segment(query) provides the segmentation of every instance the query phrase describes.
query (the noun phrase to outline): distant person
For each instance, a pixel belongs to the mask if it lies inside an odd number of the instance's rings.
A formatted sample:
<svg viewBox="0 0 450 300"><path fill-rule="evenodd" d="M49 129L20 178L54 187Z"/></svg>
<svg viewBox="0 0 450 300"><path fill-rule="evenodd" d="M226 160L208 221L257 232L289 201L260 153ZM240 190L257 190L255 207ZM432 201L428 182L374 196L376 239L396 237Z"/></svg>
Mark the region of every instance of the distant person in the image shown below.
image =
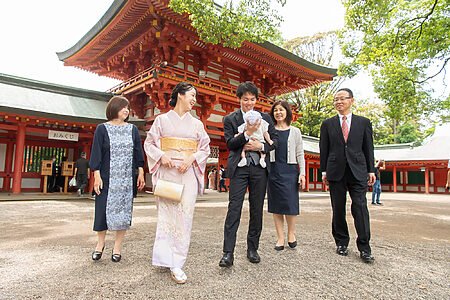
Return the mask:
<svg viewBox="0 0 450 300"><path fill-rule="evenodd" d="M380 201L380 197L382 189L381 190L380 171L386 170L385 169L385 161L383 160L377 160L375 166L375 172L376 180L373 186L372 195L372 205L383 205Z"/></svg>
<svg viewBox="0 0 450 300"><path fill-rule="evenodd" d="M374 149L371 123L369 119L352 114L351 107L354 101L353 94L350 89L344 88L338 90L333 100L338 115L323 121L320 130L320 167L323 182L329 186L333 214L332 219L332 232L337 248L336 253L344 256L348 255L349 234L346 219L346 203L348 190L352 200L351 210L358 237L356 241L361 259L365 262L374 262L369 243L370 239L370 222L366 196L367 186L373 185L376 178L374 172Z"/></svg>
<svg viewBox="0 0 450 300"><path fill-rule="evenodd" d="M56 188L60 191L58 192L62 194L64 186L65 182L65 178L66 177L62 176L62 166L63 162L67 161L67 157L63 157L60 165L57 166L57 172L55 183Z"/></svg>
<svg viewBox="0 0 450 300"><path fill-rule="evenodd" d="M128 100L121 96L114 96L109 101L106 108L106 116L108 121L98 125L95 131L90 160L90 167L94 173L94 189L96 194L95 205L95 213L93 230L97 232L97 243L96 248L92 255L92 260L100 260L105 246L105 239L107 230L116 232L114 247L111 254L111 260L118 263L121 259L121 246L126 230L130 229L132 218L133 199L137 194L137 189L141 190L145 187L144 174L144 158L140 134L136 126L128 123L130 107Z"/></svg>
<svg viewBox="0 0 450 300"><path fill-rule="evenodd" d="M447 180L445 188L448 190L449 190L450 186L450 161L449 159L448 165L448 169L449 169L447 173Z"/></svg>
<svg viewBox="0 0 450 300"><path fill-rule="evenodd" d="M86 158L86 154L85 152L81 152L80 158L75 162L74 169L74 175L76 176L77 190L78 196L81 197L84 191L90 177L89 159L88 161Z"/></svg>
<svg viewBox="0 0 450 300"><path fill-rule="evenodd" d="M216 189L216 183L215 185L216 178L216 174L215 169L212 169L209 174L208 176L209 184L209 189L214 190Z"/></svg>
<svg viewBox="0 0 450 300"><path fill-rule="evenodd" d="M52 193L55 191L56 185L55 187L58 168L56 160L56 156L52 156L51 158L52 164L52 176L51 174L48 178L47 185L47 192Z"/></svg>
<svg viewBox="0 0 450 300"><path fill-rule="evenodd" d="M220 164L219 175L219 186L218 191L221 192L223 187L225 192L227 192L227 188L225 184L226 175L226 171L222 164L221 166Z"/></svg>
<svg viewBox="0 0 450 300"><path fill-rule="evenodd" d="M279 147L270 152L270 164L271 171L268 177L268 187L267 191L268 205L268 212L273 214L273 218L277 233L277 240L274 249L280 251L284 249L285 240L284 235L284 223L286 220L287 226L287 240L290 248L294 248L298 245L295 235L295 227L297 215L299 215L299 182L304 190L306 184L304 152L302 137L300 129L290 125L292 118L292 112L289 105L286 101L279 100L274 103L271 109L270 115L275 125L275 128L278 134L278 139Z"/></svg>

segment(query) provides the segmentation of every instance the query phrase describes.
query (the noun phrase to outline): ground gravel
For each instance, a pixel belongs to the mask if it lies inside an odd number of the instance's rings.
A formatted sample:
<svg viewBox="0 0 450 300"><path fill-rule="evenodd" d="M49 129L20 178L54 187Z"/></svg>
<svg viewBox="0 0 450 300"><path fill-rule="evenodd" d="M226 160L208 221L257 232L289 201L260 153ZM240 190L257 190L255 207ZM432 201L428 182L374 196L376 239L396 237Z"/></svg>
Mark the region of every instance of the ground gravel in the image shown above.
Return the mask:
<svg viewBox="0 0 450 300"><path fill-rule="evenodd" d="M92 231L93 201L87 199L56 201L0 201L0 299L293 299L450 299L450 197L383 193L384 206L370 206L372 233L372 250L376 260L374 264L364 264L359 258L355 243L355 233L351 217L348 218L352 238L349 247L349 256L336 256L330 228L331 213L328 194L301 193L301 213L297 225L298 247L278 252L272 249L277 239L271 215L266 212L260 246L261 264L247 262L245 237L248 226L248 206L244 207L235 254L235 265L229 269L219 268L218 263L221 257L223 230L228 195L213 193L197 201L189 256L184 270L189 278L186 284L178 285L171 280L167 269L151 266L151 255L156 227L156 208L152 196L141 195L134 207L133 225L125 237L122 252L123 258L120 263L113 263L110 259L114 236L108 232L104 255L98 263L89 259L97 238Z"/></svg>

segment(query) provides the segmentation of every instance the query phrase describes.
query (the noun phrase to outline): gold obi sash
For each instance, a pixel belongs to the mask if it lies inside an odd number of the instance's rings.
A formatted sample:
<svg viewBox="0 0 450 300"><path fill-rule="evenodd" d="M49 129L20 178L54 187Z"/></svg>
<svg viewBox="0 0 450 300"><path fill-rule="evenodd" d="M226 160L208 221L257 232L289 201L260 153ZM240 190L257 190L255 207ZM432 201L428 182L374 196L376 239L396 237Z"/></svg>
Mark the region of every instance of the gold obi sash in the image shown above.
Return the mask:
<svg viewBox="0 0 450 300"><path fill-rule="evenodd" d="M197 142L193 140L189 139L179 138L166 137L161 139L161 150L167 153L173 159L183 160L189 157L194 154L197 150Z"/></svg>

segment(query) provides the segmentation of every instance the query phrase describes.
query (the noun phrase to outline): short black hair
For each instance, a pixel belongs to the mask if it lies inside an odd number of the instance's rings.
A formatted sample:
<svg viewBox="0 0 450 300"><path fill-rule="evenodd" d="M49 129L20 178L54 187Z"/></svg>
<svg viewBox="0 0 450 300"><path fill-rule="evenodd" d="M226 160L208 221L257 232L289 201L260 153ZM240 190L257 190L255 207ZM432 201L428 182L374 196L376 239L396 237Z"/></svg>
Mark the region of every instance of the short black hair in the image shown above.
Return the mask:
<svg viewBox="0 0 450 300"><path fill-rule="evenodd" d="M130 110L130 106L129 102L126 97L120 96L113 96L108 102L106 109L106 116L108 121L118 118L118 115L119 111L126 107ZM126 119L123 121L127 122L129 118L129 114Z"/></svg>
<svg viewBox="0 0 450 300"><path fill-rule="evenodd" d="M255 95L256 98L258 98L258 89L253 82L248 81L241 83L237 88L236 92L236 96L240 99L245 93L249 93Z"/></svg>
<svg viewBox="0 0 450 300"><path fill-rule="evenodd" d="M171 107L175 107L177 103L178 98L178 94L186 95L184 94L192 89L194 89L196 93L197 96L198 94L196 87L190 83L182 82L181 82L177 84L172 91L171 99L169 100L169 104Z"/></svg>
<svg viewBox="0 0 450 300"><path fill-rule="evenodd" d="M348 88L340 88L336 93L336 94L341 91L346 91L352 99L353 97L353 92Z"/></svg>
<svg viewBox="0 0 450 300"><path fill-rule="evenodd" d="M286 115L285 122L288 124L286 125L290 125L292 121L292 112L290 106L288 102L284 100L279 100L275 102L274 102L271 109L270 114L271 117L275 125L277 122L274 116L274 111L275 107L279 105L283 107L286 111Z"/></svg>

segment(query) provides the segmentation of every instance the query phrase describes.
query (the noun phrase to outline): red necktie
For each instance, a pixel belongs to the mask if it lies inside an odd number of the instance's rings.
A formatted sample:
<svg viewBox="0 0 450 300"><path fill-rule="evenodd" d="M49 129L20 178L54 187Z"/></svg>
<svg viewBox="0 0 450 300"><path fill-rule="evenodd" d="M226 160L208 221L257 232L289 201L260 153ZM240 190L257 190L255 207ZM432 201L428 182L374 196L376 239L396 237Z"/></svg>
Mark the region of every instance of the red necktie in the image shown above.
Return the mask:
<svg viewBox="0 0 450 300"><path fill-rule="evenodd" d="M349 132L349 130L348 125L346 121L347 117L345 116L343 116L342 131L344 138L344 139L346 143L348 138Z"/></svg>

